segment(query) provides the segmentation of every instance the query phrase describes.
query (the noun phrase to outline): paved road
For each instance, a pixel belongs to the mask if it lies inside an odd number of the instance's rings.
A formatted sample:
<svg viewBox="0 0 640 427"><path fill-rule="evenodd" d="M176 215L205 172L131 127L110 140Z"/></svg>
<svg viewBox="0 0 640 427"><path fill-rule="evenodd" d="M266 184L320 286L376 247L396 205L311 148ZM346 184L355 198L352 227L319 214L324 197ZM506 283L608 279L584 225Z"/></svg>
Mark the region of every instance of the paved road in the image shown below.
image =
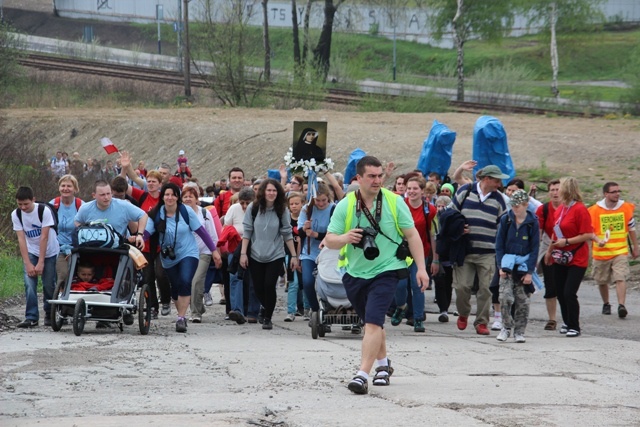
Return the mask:
<svg viewBox="0 0 640 427"><path fill-rule="evenodd" d="M172 318L162 318L153 325L149 336L141 336L135 327L125 327L125 331L96 331L91 325L81 337L76 337L68 326L57 334L43 327L28 331L11 330L0 335L0 426L86 426L153 425L228 426L234 425L287 426L369 425L544 426L640 425L640 332L638 327L640 294L636 289L629 292L627 319L600 315L600 299L594 286L585 283L580 291L584 336L573 339L543 330L546 318L542 298L535 295L525 344L499 343L494 338L475 335L470 329L460 333L453 323L439 324L433 314L428 317L426 334L417 334L408 326L388 327L390 357L396 370L390 387L371 387L369 396L353 396L345 386L359 364L360 338L337 330L324 339L312 340L306 322L283 323L284 314L277 315L273 331L263 331L256 325L238 325L222 320L223 306L217 306L205 316L205 324L189 326L188 334L175 334ZM21 306L8 313L20 316ZM427 293L431 309L432 292Z"/></svg>

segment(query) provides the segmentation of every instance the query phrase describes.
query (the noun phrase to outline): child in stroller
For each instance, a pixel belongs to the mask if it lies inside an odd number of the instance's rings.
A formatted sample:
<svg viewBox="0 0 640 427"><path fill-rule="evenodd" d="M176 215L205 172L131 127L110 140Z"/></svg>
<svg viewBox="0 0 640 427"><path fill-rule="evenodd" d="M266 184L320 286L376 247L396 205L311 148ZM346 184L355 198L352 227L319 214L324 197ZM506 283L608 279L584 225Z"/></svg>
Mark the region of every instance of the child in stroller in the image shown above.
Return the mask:
<svg viewBox="0 0 640 427"><path fill-rule="evenodd" d="M342 330L350 330L354 334L360 334L362 330L361 320L352 308L347 296L342 280L343 271L338 268L338 262L339 250L333 250L325 247L321 251L317 259L316 283L316 290L320 305L320 311L312 313L310 324L312 331L312 338L323 337L326 332L331 332L331 325L342 325Z"/></svg>

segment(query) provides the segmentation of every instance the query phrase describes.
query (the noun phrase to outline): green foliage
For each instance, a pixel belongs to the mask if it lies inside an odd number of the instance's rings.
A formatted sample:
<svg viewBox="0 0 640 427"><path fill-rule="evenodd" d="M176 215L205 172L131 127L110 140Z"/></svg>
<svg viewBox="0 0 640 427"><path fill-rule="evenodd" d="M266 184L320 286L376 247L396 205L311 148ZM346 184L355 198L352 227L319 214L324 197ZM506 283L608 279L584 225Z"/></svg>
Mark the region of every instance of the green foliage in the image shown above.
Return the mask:
<svg viewBox="0 0 640 427"><path fill-rule="evenodd" d="M24 293L23 270L23 264L21 258L9 254L5 251L0 251L0 277L2 277L0 288L0 300L11 297L23 294ZM0 235L0 245L3 245L3 239Z"/></svg>
<svg viewBox="0 0 640 427"><path fill-rule="evenodd" d="M527 176L529 181L546 182L552 179L556 175L547 167L545 159L542 159L541 162L540 167L535 169L525 170L520 171L521 175Z"/></svg>
<svg viewBox="0 0 640 427"><path fill-rule="evenodd" d="M510 60L496 65L491 64L487 64L483 66L467 79L467 88L471 90L475 90L483 93L484 98L480 98L482 102L498 102L506 100L508 97L513 98L518 93L518 88L522 86L523 82L527 82L535 80L535 73L523 65L515 64Z"/></svg>

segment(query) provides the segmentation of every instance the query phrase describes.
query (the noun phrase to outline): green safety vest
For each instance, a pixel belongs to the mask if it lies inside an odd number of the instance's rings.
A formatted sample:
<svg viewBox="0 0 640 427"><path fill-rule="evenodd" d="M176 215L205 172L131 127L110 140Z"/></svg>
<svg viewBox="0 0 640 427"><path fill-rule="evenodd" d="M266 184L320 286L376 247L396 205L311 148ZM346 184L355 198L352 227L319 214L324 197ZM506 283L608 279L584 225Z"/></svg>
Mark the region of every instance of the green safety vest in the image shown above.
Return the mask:
<svg viewBox="0 0 640 427"><path fill-rule="evenodd" d="M395 221L395 225L398 232L401 237L405 237L399 226L397 214L397 204L398 196L389 190L382 188L381 190L385 200L388 204ZM344 233L347 233L351 228L351 223L355 207L356 199L355 190L346 195L348 201L345 219L345 224ZM347 266L348 262L347 255L347 244L341 248L338 263L338 267L342 268ZM407 266L410 266L413 261L412 257L406 257Z"/></svg>

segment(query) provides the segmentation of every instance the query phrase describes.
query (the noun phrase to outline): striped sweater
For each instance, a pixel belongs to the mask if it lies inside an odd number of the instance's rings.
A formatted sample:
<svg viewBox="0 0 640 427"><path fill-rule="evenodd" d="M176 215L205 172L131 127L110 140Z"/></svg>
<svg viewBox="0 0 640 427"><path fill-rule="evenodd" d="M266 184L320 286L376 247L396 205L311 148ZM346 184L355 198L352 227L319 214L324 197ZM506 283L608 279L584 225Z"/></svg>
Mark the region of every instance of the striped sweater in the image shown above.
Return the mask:
<svg viewBox="0 0 640 427"><path fill-rule="evenodd" d="M495 254L495 241L499 219L507 210L504 199L500 193L496 191L491 193L484 201L480 201L480 197L478 191L478 182L461 186L456 193L453 202L454 208L464 215L470 231L468 235L470 243L470 247L467 254ZM471 191L468 190L471 185Z"/></svg>

